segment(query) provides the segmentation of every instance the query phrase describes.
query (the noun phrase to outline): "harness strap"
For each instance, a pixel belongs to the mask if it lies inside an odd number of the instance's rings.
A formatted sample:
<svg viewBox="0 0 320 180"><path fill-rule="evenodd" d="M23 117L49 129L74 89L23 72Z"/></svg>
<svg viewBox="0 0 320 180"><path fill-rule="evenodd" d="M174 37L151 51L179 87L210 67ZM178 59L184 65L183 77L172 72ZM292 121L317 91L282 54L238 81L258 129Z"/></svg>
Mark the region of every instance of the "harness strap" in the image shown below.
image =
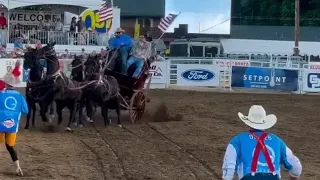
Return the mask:
<svg viewBox="0 0 320 180"><path fill-rule="evenodd" d="M275 168L273 164L268 151L264 142L268 134L265 132L264 131L260 137L255 134L252 130L250 130L250 134L257 140L257 144L254 153L251 166L251 173L253 176L256 172L259 158L260 152L261 150L265 158L269 169L271 173L275 175Z"/></svg>

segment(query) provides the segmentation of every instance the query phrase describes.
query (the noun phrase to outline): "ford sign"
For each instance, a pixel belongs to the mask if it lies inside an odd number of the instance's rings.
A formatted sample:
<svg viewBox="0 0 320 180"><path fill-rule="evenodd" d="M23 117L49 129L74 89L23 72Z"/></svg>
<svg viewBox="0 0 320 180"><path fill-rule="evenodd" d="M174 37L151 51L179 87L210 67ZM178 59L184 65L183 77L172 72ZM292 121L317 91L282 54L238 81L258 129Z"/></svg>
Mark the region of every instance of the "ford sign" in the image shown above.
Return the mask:
<svg viewBox="0 0 320 180"><path fill-rule="evenodd" d="M203 69L191 69L186 71L185 71L180 75L185 79L191 81L207 81L212 79L216 76L215 75L213 72Z"/></svg>

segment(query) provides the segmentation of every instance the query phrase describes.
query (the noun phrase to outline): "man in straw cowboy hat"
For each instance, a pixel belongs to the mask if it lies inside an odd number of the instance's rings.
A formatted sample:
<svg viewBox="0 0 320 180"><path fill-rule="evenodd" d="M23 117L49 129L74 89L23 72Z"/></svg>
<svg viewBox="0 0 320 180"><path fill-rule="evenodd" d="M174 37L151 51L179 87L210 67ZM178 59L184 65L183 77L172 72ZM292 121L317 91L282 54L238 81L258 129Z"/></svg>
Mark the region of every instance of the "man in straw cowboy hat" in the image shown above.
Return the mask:
<svg viewBox="0 0 320 180"><path fill-rule="evenodd" d="M290 178L293 180L298 178L301 174L302 168L300 161L280 138L274 134L268 133L265 130L274 126L277 122L277 118L274 114L267 115L263 107L259 105L254 105L250 108L248 116L246 116L239 112L238 115L241 120L250 128L248 132L241 133L232 139L227 147L224 158L222 167L224 180L232 180L236 169L240 180L276 180L280 179L280 166L282 163L289 172Z"/></svg>
<svg viewBox="0 0 320 180"><path fill-rule="evenodd" d="M125 32L123 29L119 28L117 28L115 32L115 37L110 40L110 44L109 44L111 49L118 49L120 63L118 64L121 64L121 72L122 74L126 74L126 72L127 60L133 44L133 41L131 37L123 33Z"/></svg>
<svg viewBox="0 0 320 180"><path fill-rule="evenodd" d="M18 176L23 176L22 170L21 170L17 154L14 148L16 141L18 129L20 118L22 113L27 115L28 111L28 106L26 101L23 95L19 92L11 88L13 85L3 80L0 80L0 143L6 142L4 143L16 167L16 172ZM13 76L17 77L21 75L21 73L19 70L20 63L18 62L12 73Z"/></svg>

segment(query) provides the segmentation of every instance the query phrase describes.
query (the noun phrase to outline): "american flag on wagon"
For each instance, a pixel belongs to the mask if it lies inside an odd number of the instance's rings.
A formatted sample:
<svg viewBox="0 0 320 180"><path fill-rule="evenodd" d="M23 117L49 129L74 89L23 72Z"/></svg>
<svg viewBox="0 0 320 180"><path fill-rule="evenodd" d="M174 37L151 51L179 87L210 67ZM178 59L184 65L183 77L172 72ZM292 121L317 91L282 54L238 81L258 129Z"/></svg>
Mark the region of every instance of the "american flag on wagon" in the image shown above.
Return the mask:
<svg viewBox="0 0 320 180"><path fill-rule="evenodd" d="M112 19L113 17L113 8L110 4L106 3L103 3L100 7L99 12L99 16L100 22L105 21L109 20L107 19Z"/></svg>
<svg viewBox="0 0 320 180"><path fill-rule="evenodd" d="M169 14L169 15L161 19L160 24L159 23L158 27L164 34L166 32L170 25L171 25L178 15L176 14Z"/></svg>

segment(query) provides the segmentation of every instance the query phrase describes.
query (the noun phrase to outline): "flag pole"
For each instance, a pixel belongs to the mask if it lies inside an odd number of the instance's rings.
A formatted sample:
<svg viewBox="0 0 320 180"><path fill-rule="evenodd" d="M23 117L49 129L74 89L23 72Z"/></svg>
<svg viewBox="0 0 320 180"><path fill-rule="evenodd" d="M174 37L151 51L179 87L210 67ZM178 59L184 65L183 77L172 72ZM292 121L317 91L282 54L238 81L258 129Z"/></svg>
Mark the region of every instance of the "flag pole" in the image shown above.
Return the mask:
<svg viewBox="0 0 320 180"><path fill-rule="evenodd" d="M8 0L7 9L8 13L7 11L7 33L6 42L7 40L6 45L9 43L10 39L10 9L9 0Z"/></svg>
<svg viewBox="0 0 320 180"><path fill-rule="evenodd" d="M157 44L158 41L163 37L166 32L162 32L161 36L156 40L155 41L154 45ZM178 17L181 13L181 10L177 15L176 17L169 26L168 29Z"/></svg>

